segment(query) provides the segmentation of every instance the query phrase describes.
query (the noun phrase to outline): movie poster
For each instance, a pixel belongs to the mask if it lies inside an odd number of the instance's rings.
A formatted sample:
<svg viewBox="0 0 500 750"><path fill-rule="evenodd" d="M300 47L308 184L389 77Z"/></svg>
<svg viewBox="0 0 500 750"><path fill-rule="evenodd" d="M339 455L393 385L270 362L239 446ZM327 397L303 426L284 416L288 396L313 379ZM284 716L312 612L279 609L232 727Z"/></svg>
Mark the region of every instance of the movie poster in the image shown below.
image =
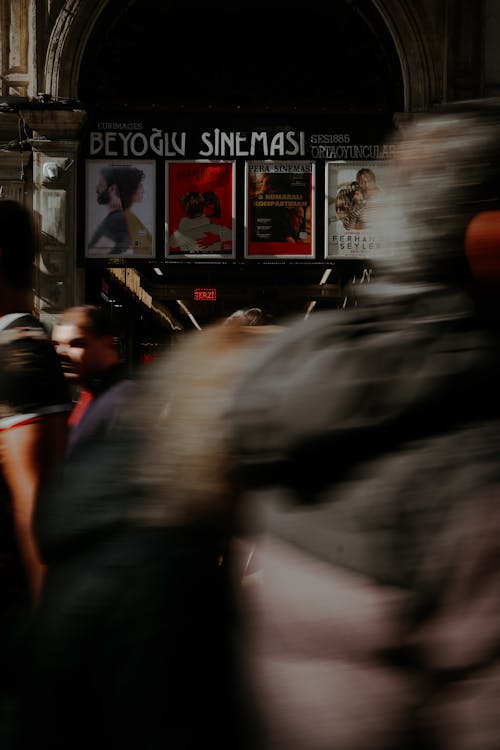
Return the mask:
<svg viewBox="0 0 500 750"><path fill-rule="evenodd" d="M138 161L130 162L118 160L112 161L86 160L86 225L85 258L151 258L155 256L156 168L155 161Z"/></svg>
<svg viewBox="0 0 500 750"><path fill-rule="evenodd" d="M181 256L191 256L199 258L215 257L234 258L235 243L234 238L234 161L207 162L203 161L178 161L166 163L166 255L170 257Z"/></svg>
<svg viewBox="0 0 500 750"><path fill-rule="evenodd" d="M359 162L345 163L331 162L326 164L326 206L325 210L326 236L326 257L365 258L375 257L383 248L383 241L377 221L377 208L383 200L388 163L380 162Z"/></svg>
<svg viewBox="0 0 500 750"><path fill-rule="evenodd" d="M314 175L314 163L307 161L269 161L251 161L246 163L246 213L247 219L245 257L314 257L313 215Z"/></svg>

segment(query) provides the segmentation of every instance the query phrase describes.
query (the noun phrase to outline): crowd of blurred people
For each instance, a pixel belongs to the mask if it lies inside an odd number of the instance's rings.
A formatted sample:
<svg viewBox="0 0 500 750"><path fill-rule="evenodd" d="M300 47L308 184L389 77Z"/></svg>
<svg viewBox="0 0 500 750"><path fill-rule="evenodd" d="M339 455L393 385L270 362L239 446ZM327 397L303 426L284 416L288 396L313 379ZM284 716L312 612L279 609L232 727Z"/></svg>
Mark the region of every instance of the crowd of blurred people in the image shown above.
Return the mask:
<svg viewBox="0 0 500 750"><path fill-rule="evenodd" d="M30 273L36 245L28 213L12 201L0 201L0 433L2 464L2 546L1 735L6 750L81 748L295 750L496 750L499 744L500 541L500 408L497 394L500 371L500 232L500 101L456 105L414 120L396 137L390 184L376 210L386 244L375 261L371 283L355 287L356 307L321 312L279 325L259 307L243 308L219 323L189 334L131 381L121 367L113 336L97 308L85 306L65 311L49 336L32 314ZM68 421L71 396L79 396Z"/></svg>

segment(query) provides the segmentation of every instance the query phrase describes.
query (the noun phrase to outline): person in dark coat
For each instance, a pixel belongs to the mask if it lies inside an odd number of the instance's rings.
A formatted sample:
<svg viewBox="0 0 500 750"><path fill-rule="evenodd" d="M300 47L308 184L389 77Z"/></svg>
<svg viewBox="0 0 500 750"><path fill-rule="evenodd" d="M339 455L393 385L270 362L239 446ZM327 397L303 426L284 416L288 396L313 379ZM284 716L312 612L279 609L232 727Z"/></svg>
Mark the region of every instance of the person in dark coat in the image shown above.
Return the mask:
<svg viewBox="0 0 500 750"><path fill-rule="evenodd" d="M43 496L34 516L34 526L38 547L46 568L46 575L40 599L32 617L23 708L24 724L20 750L35 742L42 748L101 746L113 747L113 731L119 739L123 732L130 742L138 742L137 734L123 722L122 731L115 728L119 703L131 709L126 701L134 699L136 715L141 713L139 695L119 696L115 686L126 692L126 674L135 672L130 663L143 659L145 672L148 655L130 641L137 635L133 625L148 608L161 605L146 601L147 592L154 589L159 564L154 559L165 560L155 535L133 534L127 522L127 488L120 485L111 464L117 457L107 453L107 439L114 425L133 403L136 385L120 358L111 321L103 310L93 304L67 308L52 329L52 352L57 354L67 384L77 397L68 419L69 433L62 475ZM126 608L127 595L134 590L130 570L135 566L145 600L138 598ZM127 451L131 441L125 441L120 456L127 461L132 460ZM126 655L125 642L135 652L135 656ZM118 495L114 496L108 489L112 483ZM141 685L141 694L146 700L147 690ZM102 719L105 710L108 724Z"/></svg>
<svg viewBox="0 0 500 750"><path fill-rule="evenodd" d="M52 340L61 363L67 381L76 391L78 397L69 419L68 455L76 446L96 438L108 431L120 410L127 407L128 400L135 392L135 382L128 374L126 365L121 361L115 338L112 322L102 309L94 305L84 305L67 308L63 313L52 331Z"/></svg>
<svg viewBox="0 0 500 750"><path fill-rule="evenodd" d="M236 493L221 414L231 397L234 383L260 339L258 326L234 323L187 335L165 356L138 374L136 391L107 429L76 445L67 458L61 480L47 493L35 523L38 543L47 567L46 583L34 617L29 679L26 690L24 750L34 745L43 750L138 750L197 750L202 747L234 750L246 748L252 724L246 716L245 688L234 653L238 614L232 594L233 569L230 542ZM272 334L273 325L264 325L262 339Z"/></svg>

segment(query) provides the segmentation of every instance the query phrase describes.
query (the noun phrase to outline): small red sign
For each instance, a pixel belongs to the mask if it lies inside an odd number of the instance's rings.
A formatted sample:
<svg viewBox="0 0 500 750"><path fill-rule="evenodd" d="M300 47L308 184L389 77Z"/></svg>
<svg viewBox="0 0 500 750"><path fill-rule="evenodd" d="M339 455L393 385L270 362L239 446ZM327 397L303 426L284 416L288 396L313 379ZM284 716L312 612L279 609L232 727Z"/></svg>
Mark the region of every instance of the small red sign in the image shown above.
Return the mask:
<svg viewBox="0 0 500 750"><path fill-rule="evenodd" d="M217 297L217 292L216 288L194 288L194 301L216 301Z"/></svg>

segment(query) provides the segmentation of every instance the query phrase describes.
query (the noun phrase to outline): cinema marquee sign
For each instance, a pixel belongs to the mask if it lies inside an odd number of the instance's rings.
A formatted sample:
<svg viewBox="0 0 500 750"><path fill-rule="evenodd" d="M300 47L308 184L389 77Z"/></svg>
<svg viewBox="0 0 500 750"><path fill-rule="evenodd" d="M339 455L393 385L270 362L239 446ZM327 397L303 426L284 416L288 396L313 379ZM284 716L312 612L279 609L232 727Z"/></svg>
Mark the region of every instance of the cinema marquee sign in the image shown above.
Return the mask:
<svg viewBox="0 0 500 750"><path fill-rule="evenodd" d="M305 131L283 130L270 132L266 131L228 131L217 128L205 131L197 136L186 131L165 131L155 127L149 132L140 129L141 123L133 123L126 128L120 128L120 123L98 123L98 129L89 132L89 155L93 157L120 158L138 158L154 155L161 157L174 157L183 158L189 154L202 158L221 158L248 157L268 158L285 157L303 157L306 152Z"/></svg>

